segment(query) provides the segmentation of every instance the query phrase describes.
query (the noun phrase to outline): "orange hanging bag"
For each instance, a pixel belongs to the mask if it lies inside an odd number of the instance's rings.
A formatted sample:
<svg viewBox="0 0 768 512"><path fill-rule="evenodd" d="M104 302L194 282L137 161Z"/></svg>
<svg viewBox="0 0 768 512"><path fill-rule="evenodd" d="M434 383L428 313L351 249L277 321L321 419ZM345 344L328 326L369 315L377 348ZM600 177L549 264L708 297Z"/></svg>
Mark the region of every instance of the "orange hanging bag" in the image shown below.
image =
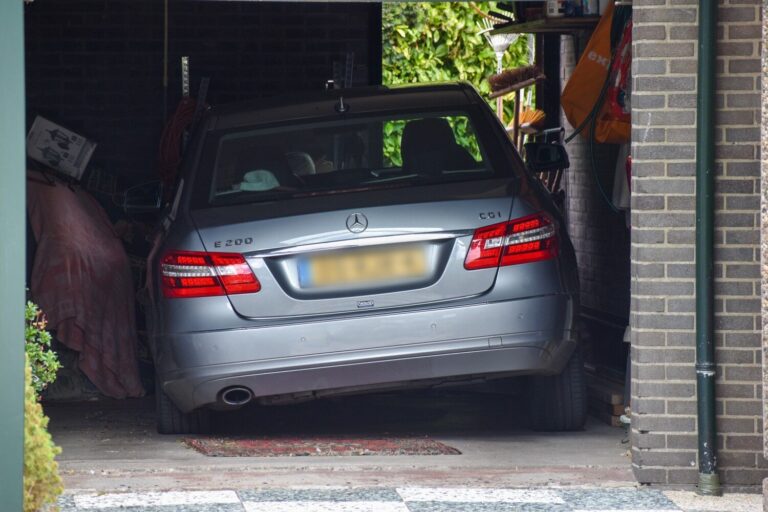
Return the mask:
<svg viewBox="0 0 768 512"><path fill-rule="evenodd" d="M629 112L626 106L629 65L631 58L631 20L625 28L615 52L615 58L612 66L611 33L614 11L614 6L612 2L605 11L564 89L561 98L561 104L566 117L572 126L579 127L588 119L598 100L603 101L596 118L594 137L597 142L622 144L630 141L631 123ZM611 81L606 94L600 97L605 83L609 76ZM592 131L587 129L580 132L588 137Z"/></svg>

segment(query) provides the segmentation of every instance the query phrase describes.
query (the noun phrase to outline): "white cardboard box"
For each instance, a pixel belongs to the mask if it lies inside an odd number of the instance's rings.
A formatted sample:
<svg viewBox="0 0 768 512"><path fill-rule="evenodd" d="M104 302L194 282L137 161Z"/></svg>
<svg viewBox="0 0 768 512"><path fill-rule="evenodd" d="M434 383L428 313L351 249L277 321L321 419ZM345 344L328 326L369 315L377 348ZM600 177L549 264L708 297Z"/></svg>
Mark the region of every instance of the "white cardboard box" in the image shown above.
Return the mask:
<svg viewBox="0 0 768 512"><path fill-rule="evenodd" d="M96 147L96 143L80 135L50 121L40 116L37 116L27 136L27 153L30 158L72 177L76 180L80 180Z"/></svg>

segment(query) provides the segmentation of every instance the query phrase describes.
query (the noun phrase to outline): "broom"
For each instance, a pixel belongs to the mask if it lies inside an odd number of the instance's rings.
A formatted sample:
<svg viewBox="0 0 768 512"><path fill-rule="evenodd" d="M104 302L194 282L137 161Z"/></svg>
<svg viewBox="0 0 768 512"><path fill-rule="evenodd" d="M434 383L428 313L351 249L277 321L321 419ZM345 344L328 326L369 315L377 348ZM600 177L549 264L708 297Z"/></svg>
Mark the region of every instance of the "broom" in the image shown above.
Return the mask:
<svg viewBox="0 0 768 512"><path fill-rule="evenodd" d="M541 110L529 108L524 108L521 112L519 118L519 124L521 129L530 128L535 129L541 126L546 119L546 114Z"/></svg>
<svg viewBox="0 0 768 512"><path fill-rule="evenodd" d="M493 92L514 87L526 81L538 79L544 77L538 67L534 65L530 65L504 71L500 73L493 75L489 78L489 83Z"/></svg>

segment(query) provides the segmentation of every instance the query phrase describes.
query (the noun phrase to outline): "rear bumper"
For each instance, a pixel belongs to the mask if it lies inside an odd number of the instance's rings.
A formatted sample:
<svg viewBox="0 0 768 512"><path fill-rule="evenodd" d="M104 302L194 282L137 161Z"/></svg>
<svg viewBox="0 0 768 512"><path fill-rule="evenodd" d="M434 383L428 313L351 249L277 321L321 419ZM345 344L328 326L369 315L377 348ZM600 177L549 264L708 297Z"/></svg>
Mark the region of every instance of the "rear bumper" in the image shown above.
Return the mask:
<svg viewBox="0 0 768 512"><path fill-rule="evenodd" d="M156 340L159 349L158 376L165 391L182 411L186 411L218 402L222 389L232 386L246 386L258 397L311 393L345 389L362 390L369 388L405 386L412 382L498 375L517 375L559 372L576 346L573 324L573 301L568 295L551 295L526 299L420 311L403 312L293 325L174 334Z"/></svg>

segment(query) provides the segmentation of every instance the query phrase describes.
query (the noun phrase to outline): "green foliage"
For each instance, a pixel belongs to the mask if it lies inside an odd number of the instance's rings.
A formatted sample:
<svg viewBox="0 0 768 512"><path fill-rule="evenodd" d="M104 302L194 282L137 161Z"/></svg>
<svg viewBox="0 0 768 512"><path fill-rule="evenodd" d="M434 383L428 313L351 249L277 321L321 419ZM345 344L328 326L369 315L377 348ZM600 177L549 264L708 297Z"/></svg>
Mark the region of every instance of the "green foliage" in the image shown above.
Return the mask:
<svg viewBox="0 0 768 512"><path fill-rule="evenodd" d="M29 358L27 358L25 372L24 465L23 485L24 499L24 512L37 512L44 506L53 504L64 489L55 457L62 450L54 444L47 429L48 421L37 398L37 393L33 383L33 375Z"/></svg>
<svg viewBox="0 0 768 512"><path fill-rule="evenodd" d="M471 155L478 161L481 157L479 146L476 136L468 118L465 116L457 116L455 117L449 117L448 120L454 132L458 144L468 150Z"/></svg>
<svg viewBox="0 0 768 512"><path fill-rule="evenodd" d="M496 72L496 57L490 45L479 32L483 29L482 16L467 2L407 3L383 3L383 81L385 85L464 80L470 82L485 96L491 91L487 78ZM517 39L508 49L503 60L504 70L528 64L527 38L523 36ZM399 143L403 124L394 126L385 136L384 153L394 163L399 164ZM466 132L466 128L457 127L457 141L469 149L474 138ZM505 119L511 119L513 108L512 102L506 101L505 106ZM494 8L490 2L476 4L484 13ZM488 101L491 105L495 107L495 101Z"/></svg>
<svg viewBox="0 0 768 512"><path fill-rule="evenodd" d="M56 353L50 349L51 343L51 336L46 329L46 320L39 308L29 300L25 309L25 349L32 373L32 386L38 395L46 386L54 381L60 365Z"/></svg>
<svg viewBox="0 0 768 512"><path fill-rule="evenodd" d="M400 144L401 138L406 122L405 120L391 120L384 123L383 128L383 143L384 167L402 166L402 160L400 148Z"/></svg>
<svg viewBox="0 0 768 512"><path fill-rule="evenodd" d="M388 84L465 80L475 85L483 93L491 92L486 79L496 72L496 58L492 49L480 32L483 28L481 15L475 11L469 2L439 2L435 3L384 3L383 8L383 83ZM527 40L522 36L509 47L503 61L505 69L527 64ZM477 4L484 13L492 9L491 3L486 2Z"/></svg>

